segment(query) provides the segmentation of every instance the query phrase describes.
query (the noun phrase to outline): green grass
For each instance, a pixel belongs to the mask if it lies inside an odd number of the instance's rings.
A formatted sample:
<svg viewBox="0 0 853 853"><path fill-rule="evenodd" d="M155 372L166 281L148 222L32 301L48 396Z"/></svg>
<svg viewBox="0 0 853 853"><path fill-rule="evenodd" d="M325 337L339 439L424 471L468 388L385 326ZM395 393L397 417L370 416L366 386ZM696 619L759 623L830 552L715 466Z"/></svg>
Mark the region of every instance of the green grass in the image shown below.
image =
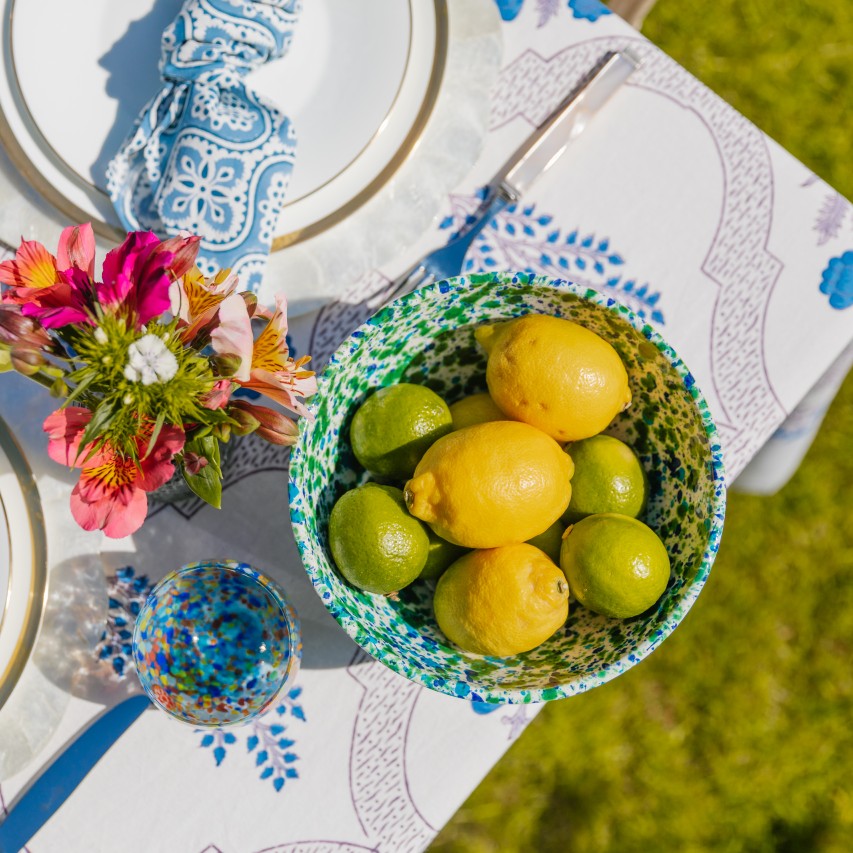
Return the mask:
<svg viewBox="0 0 853 853"><path fill-rule="evenodd" d="M589 693L547 706L435 840L433 853L550 853L717 851L721 853L803 853L850 850L853 836L853 465L853 377L849 377L835 402L817 439L796 476L778 495L766 499L732 493L721 551L705 591L680 628L657 653L619 679ZM846 196L853 197L853 161L850 156L853 116L853 18L848 0L717 0L659 0L643 29L648 36Z"/></svg>

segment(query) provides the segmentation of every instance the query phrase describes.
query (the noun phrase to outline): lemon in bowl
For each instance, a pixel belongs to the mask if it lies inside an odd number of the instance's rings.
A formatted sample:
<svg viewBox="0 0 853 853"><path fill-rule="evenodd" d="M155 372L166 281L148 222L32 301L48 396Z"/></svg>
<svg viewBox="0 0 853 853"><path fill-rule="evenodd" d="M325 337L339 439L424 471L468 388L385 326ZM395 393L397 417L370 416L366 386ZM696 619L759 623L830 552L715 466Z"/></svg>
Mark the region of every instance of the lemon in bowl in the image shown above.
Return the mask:
<svg viewBox="0 0 853 853"><path fill-rule="evenodd" d="M661 336L628 309L596 291L546 277L492 273L442 281L402 297L374 315L339 348L320 377L313 422L305 422L290 461L291 522L305 568L321 600L341 626L364 650L393 670L432 689L471 700L497 703L546 701L582 692L618 676L651 653L678 625L700 593L713 563L722 530L725 500L722 454L712 417L691 373ZM567 620L538 645L518 654L500 655L501 645L489 645L484 655L463 651L439 629L434 610L437 582L417 580L392 596L368 593L348 583L337 569L330 547L329 519L332 508L344 493L369 481L372 475L358 463L350 444L350 428L355 413L376 390L404 382L433 390L449 407L469 396L489 392L486 351L476 337L477 330L529 315L564 318L600 336L617 353L629 385L609 404L617 409L603 431L632 447L648 482L643 520L662 541L671 562L664 591L647 610L625 621L598 613L572 600ZM565 504L555 505L539 533L564 513L570 497L564 496ZM434 446L477 426L469 426L438 438ZM539 370L547 373L549 361L544 359Z"/></svg>

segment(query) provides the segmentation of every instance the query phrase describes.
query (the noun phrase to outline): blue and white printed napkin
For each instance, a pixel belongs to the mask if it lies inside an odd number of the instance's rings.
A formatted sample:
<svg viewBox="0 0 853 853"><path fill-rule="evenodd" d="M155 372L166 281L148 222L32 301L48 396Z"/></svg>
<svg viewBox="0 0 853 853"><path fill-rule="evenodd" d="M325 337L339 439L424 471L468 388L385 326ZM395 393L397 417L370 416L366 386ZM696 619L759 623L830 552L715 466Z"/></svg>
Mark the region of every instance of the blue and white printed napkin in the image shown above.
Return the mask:
<svg viewBox="0 0 853 853"><path fill-rule="evenodd" d="M178 16L163 33L160 71L165 85L141 112L132 131L107 169L108 191L124 226L129 230L149 229L166 235L187 231L202 237L199 264L204 273L229 266L240 275L242 288L254 290L259 286L293 166L296 139L290 120L275 106L262 98L243 82L249 71L287 52L302 0L186 0Z"/></svg>

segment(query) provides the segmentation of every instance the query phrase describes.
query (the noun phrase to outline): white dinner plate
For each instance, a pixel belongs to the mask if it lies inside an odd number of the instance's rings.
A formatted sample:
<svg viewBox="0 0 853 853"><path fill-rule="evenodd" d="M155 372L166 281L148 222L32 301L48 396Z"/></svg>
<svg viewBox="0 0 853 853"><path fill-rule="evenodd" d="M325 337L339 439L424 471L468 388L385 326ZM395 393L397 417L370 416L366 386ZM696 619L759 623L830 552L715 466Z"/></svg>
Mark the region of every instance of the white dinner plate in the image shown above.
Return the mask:
<svg viewBox="0 0 853 853"><path fill-rule="evenodd" d="M18 679L32 649L42 612L46 579L46 551L44 530L38 493L35 482L22 453L5 423L0 418L0 707L6 701Z"/></svg>
<svg viewBox="0 0 853 853"><path fill-rule="evenodd" d="M500 20L493 0L314 0L305 4L287 55L252 74L247 81L291 116L299 145L287 202L281 212L270 265L260 296L268 303L283 288L295 312L321 303L365 272L399 254L421 234L448 191L465 176L479 153L488 117L488 92L500 66ZM6 0L2 34L4 61L0 84L0 137L14 170L60 214L61 223L92 221L106 248L124 236L105 190L105 168L143 106L159 88L160 36L182 5L181 0L87 0L85 14L65 0ZM0 238L14 245L30 224L0 219ZM458 137L450 140L438 128L459 127Z"/></svg>

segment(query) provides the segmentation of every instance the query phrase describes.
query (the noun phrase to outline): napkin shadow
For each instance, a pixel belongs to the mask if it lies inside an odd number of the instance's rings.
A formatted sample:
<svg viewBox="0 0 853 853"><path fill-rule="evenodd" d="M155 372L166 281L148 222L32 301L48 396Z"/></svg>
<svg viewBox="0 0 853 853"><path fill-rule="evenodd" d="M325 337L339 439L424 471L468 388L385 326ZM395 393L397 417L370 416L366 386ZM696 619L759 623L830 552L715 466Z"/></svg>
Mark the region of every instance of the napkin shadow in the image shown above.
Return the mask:
<svg viewBox="0 0 853 853"><path fill-rule="evenodd" d="M105 184L106 168L129 133L137 116L162 85L158 67L161 51L160 44L163 31L177 15L182 5L182 0L156 0L154 6L141 18L131 22L125 33L98 59L98 63L109 75L106 86L106 94L116 102L116 117L90 170L93 181L101 187Z"/></svg>
<svg viewBox="0 0 853 853"><path fill-rule="evenodd" d="M106 583L107 566L104 561L108 557L111 565L119 555L112 553L103 555L85 555L63 560L51 570L48 595L45 604L42 625L32 656L33 662L48 680L75 697L109 706L142 691L131 664L122 677L117 674L109 658L101 655L101 640L105 633L109 608L109 596Z"/></svg>

